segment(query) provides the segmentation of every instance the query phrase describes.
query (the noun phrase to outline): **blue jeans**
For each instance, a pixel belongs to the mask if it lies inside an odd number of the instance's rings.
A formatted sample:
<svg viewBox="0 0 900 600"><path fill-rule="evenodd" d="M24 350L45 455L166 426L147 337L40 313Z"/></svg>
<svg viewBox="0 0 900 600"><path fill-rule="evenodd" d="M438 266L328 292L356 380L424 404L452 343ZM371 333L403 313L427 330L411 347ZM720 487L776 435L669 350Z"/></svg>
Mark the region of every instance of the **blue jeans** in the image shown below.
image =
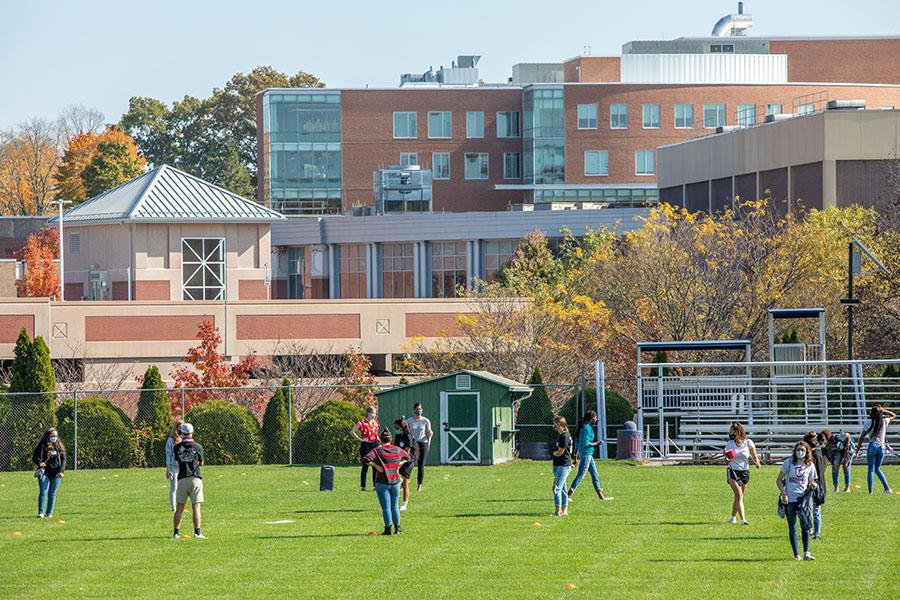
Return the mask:
<svg viewBox="0 0 900 600"><path fill-rule="evenodd" d="M841 468L843 468L844 478L844 486L849 488L850 484L851 466L849 462L841 465ZM832 465L832 475L833 485L838 488L839 480L839 471Z"/></svg>
<svg viewBox="0 0 900 600"><path fill-rule="evenodd" d="M883 473L880 468L884 457L884 448L880 443L874 442L870 442L867 447L867 482L869 494L873 492L874 475L877 475L885 490L889 489L889 485Z"/></svg>
<svg viewBox="0 0 900 600"><path fill-rule="evenodd" d="M571 465L565 466L556 466L553 468L554 476L554 487L553 489L555 505L557 507L563 507L568 505L568 497L566 487L566 480L572 469Z"/></svg>
<svg viewBox="0 0 900 600"><path fill-rule="evenodd" d="M590 473L595 490L600 490L599 478L594 459L592 455L582 455L580 452L578 456L580 462L579 463L577 474L570 487L570 492L574 492L585 476L586 472L590 472Z"/></svg>
<svg viewBox="0 0 900 600"><path fill-rule="evenodd" d="M796 526L797 528L797 514L799 502L789 502L785 507L785 515L788 523L789 531L789 538L794 555L799 555L797 543ZM809 530L803 529L801 533L804 553L808 551L809 541Z"/></svg>
<svg viewBox="0 0 900 600"><path fill-rule="evenodd" d="M382 511L384 524L386 528L390 527L392 524L399 527L399 507L398 503L401 485L399 481L394 484L375 483L375 489Z"/></svg>
<svg viewBox="0 0 900 600"><path fill-rule="evenodd" d="M51 517L55 504L57 490L61 481L61 477L49 478L45 475L41 475L38 479L39 488L38 509L38 514L44 514Z"/></svg>
<svg viewBox="0 0 900 600"><path fill-rule="evenodd" d="M814 524L813 533L814 536L819 536L821 531L822 520L821 511L821 506L815 506L813 514L813 520Z"/></svg>

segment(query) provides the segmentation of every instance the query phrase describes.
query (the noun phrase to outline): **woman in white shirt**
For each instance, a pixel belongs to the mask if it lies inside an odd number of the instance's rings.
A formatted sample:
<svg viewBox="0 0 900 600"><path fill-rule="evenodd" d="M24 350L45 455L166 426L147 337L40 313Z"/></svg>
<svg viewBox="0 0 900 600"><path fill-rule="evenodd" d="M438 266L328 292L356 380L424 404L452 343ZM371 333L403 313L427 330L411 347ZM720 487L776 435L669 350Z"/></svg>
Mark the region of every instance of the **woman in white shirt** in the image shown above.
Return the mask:
<svg viewBox="0 0 900 600"><path fill-rule="evenodd" d="M798 512L801 508L801 502L808 502L809 520L812 526L812 499L805 494L809 488L816 489L816 469L812 459L812 449L804 442L798 442L793 449L792 456L785 460L781 468L776 482L781 494L781 501L785 508L785 515L788 522L790 543L796 560L801 560L797 545L796 526ZM803 548L804 552L802 560L815 560L808 550L810 533L808 527L801 525Z"/></svg>
<svg viewBox="0 0 900 600"><path fill-rule="evenodd" d="M741 525L748 525L745 515L743 499L749 479L749 461L752 457L757 469L760 469L760 462L756 452L754 443L748 438L742 425L738 422L733 422L729 431L729 440L725 446L724 455L730 461L726 471L726 480L733 490L734 498L731 517L728 523L736 523L736 517L740 515Z"/></svg>
<svg viewBox="0 0 900 600"><path fill-rule="evenodd" d="M873 492L874 477L876 474L884 488L883 494L889 494L893 493L880 467L884 458L885 438L887 425L897 416L892 412L884 409L879 405L875 405L870 412L870 419L866 422L857 446L856 456L858 456L864 441L868 436L869 442L867 448L867 481L869 494Z"/></svg>

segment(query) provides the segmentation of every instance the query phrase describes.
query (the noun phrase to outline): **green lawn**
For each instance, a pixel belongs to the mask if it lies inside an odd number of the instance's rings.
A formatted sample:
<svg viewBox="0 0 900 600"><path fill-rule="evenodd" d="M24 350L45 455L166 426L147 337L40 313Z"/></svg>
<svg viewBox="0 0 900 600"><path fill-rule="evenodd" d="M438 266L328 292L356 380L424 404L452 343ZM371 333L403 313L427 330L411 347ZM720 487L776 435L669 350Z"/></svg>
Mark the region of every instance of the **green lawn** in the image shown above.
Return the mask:
<svg viewBox="0 0 900 600"><path fill-rule="evenodd" d="M204 540L171 539L171 516L163 470L69 471L60 487L53 521L35 518L37 486L30 473L0 473L0 598L161 598L177 594L192 598L456 598L603 598L740 598L899 597L900 496L867 495L862 488L850 494L830 494L824 509L823 539L812 544L816 562L793 562L785 522L775 515L777 466L753 472L747 500L749 527L726 524L732 498L721 467L642 467L612 462L600 465L602 485L615 501L599 503L587 479L576 495L568 517L552 518L551 464L525 461L496 467L429 467L423 492L413 492L409 511L403 514L404 536L366 536L383 528L375 494L357 492L358 468L338 468L336 493L318 492L318 469L279 467L205 467ZM887 478L900 488L900 467L885 467ZM865 467L855 466L854 481L864 487ZM188 513L181 531L192 532ZM275 520L294 520L288 524L264 524Z"/></svg>

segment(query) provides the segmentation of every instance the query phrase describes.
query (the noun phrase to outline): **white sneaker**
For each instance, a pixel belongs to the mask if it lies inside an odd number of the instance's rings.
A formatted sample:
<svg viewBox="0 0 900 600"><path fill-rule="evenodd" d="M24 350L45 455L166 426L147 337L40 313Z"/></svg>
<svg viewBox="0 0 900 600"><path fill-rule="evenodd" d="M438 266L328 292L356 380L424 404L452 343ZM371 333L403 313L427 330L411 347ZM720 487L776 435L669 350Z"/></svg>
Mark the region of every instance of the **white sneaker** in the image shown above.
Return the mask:
<svg viewBox="0 0 900 600"><path fill-rule="evenodd" d="M835 484L833 492L834 491L835 492L839 492L839 487L840 486L836 485Z"/></svg>
<svg viewBox="0 0 900 600"><path fill-rule="evenodd" d="M798 554L799 555L795 555L794 559L797 561L799 561L803 560L801 556Z"/></svg>
<svg viewBox="0 0 900 600"><path fill-rule="evenodd" d="M405 503L399 507L399 511L406 511L407 509L407 504Z"/></svg>
<svg viewBox="0 0 900 600"><path fill-rule="evenodd" d="M195 538L202 539L209 539L201 533L195 533L193 537Z"/></svg>
<svg viewBox="0 0 900 600"><path fill-rule="evenodd" d="M733 516L729 519L728 523L732 524L736 524L737 522L736 517Z"/></svg>
<svg viewBox="0 0 900 600"><path fill-rule="evenodd" d="M890 488L883 491L882 494L893 494L893 492Z"/></svg>
<svg viewBox="0 0 900 600"><path fill-rule="evenodd" d="M804 553L803 560L808 561L815 560L815 559L808 551Z"/></svg>
<svg viewBox="0 0 900 600"><path fill-rule="evenodd" d="M38 518L44 518L45 515L43 513L39 513L38 516Z"/></svg>
<svg viewBox="0 0 900 600"><path fill-rule="evenodd" d="M180 535L176 533L171 537L174 539L179 539L180 537Z"/></svg>
<svg viewBox="0 0 900 600"><path fill-rule="evenodd" d="M749 525L749 522L746 520L742 520L741 523L741 525Z"/></svg>

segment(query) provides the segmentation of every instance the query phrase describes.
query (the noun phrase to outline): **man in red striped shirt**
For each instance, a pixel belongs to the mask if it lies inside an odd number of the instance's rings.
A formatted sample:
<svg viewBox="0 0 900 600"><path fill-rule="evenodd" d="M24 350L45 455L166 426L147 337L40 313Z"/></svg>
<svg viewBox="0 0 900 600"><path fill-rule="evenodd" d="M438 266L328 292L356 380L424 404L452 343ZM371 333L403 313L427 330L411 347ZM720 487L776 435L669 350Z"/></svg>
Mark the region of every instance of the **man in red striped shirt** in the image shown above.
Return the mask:
<svg viewBox="0 0 900 600"><path fill-rule="evenodd" d="M394 525L394 534L402 534L399 519L399 501L401 482L399 467L410 459L409 452L391 444L392 436L389 430L385 429L381 432L380 437L382 444L371 451L362 458L363 464L372 466L375 471L375 488L382 511L385 528L382 535L392 535L391 526Z"/></svg>

